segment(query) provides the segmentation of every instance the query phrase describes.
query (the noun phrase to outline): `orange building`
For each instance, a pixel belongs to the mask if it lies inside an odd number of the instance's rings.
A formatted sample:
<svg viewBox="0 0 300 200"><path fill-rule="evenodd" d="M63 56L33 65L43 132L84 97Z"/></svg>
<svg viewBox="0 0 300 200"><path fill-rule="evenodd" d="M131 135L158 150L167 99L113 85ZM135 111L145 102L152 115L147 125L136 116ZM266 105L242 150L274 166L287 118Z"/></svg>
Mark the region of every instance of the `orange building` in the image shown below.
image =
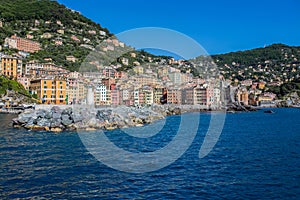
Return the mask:
<svg viewBox="0 0 300 200"><path fill-rule="evenodd" d="M41 99L42 103L47 104L66 104L67 100L67 93L66 95L67 87L66 80L60 79L55 79L48 78L46 79L42 79L32 80L30 86L30 90L31 94L37 94L38 98Z"/></svg>
<svg viewBox="0 0 300 200"><path fill-rule="evenodd" d="M236 94L236 100L239 102L245 104L243 105L248 105L249 101L249 97L247 96L249 96L248 92L246 88L241 88L243 89L238 89L237 93Z"/></svg>
<svg viewBox="0 0 300 200"><path fill-rule="evenodd" d="M182 93L181 90L177 89L168 89L167 92L167 103L170 104L181 104L182 97Z"/></svg>
<svg viewBox="0 0 300 200"><path fill-rule="evenodd" d="M18 76L23 74L23 69L22 60L18 58L16 58L9 56L3 56L1 59L1 65L0 69L1 73L2 74L9 77L14 77L14 78L18 77Z"/></svg>

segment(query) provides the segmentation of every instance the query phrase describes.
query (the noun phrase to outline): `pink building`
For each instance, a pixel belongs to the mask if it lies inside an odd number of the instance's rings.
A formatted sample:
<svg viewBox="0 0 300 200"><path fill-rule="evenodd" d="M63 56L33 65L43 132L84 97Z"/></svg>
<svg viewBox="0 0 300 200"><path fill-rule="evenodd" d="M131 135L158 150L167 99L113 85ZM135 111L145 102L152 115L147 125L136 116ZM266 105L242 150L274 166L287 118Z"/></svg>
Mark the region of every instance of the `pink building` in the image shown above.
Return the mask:
<svg viewBox="0 0 300 200"><path fill-rule="evenodd" d="M103 75L107 77L114 78L116 73L117 73L117 71L111 67L107 67L102 70Z"/></svg>
<svg viewBox="0 0 300 200"><path fill-rule="evenodd" d="M120 91L118 90L111 90L111 104L114 105L120 105L120 99L121 101L120 95Z"/></svg>
<svg viewBox="0 0 300 200"><path fill-rule="evenodd" d="M181 91L178 89L168 89L167 92L167 103L170 104L181 104L182 96L182 91Z"/></svg>
<svg viewBox="0 0 300 200"><path fill-rule="evenodd" d="M26 90L29 90L30 83L31 79L29 77L23 76L18 76L17 79L17 81L23 85Z"/></svg>

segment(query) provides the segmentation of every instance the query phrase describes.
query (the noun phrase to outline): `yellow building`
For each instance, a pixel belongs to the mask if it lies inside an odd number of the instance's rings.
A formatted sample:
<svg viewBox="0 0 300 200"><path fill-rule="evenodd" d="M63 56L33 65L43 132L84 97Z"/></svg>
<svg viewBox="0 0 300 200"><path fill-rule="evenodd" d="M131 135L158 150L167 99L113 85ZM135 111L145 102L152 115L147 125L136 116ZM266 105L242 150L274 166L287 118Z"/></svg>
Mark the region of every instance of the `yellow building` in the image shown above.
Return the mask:
<svg viewBox="0 0 300 200"><path fill-rule="evenodd" d="M50 79L42 79L32 80L30 86L30 90L32 94L37 94L38 98L42 100L42 103L47 104L66 104L67 97L66 93L67 87L66 80L60 79L54 79L48 78Z"/></svg>
<svg viewBox="0 0 300 200"><path fill-rule="evenodd" d="M21 75L23 74L22 69L22 60L14 57L8 56L3 56L1 59L1 65L0 69L1 73L2 74L6 76L15 78L19 76L17 75Z"/></svg>
<svg viewBox="0 0 300 200"><path fill-rule="evenodd" d="M161 98L162 98L165 91L166 90L162 87L157 86L157 88L156 86L153 90L153 100L155 104L161 104Z"/></svg>
<svg viewBox="0 0 300 200"><path fill-rule="evenodd" d="M268 96L259 96L257 100L260 102L263 101L273 101L273 98Z"/></svg>
<svg viewBox="0 0 300 200"><path fill-rule="evenodd" d="M143 74L144 72L144 68L141 66L137 66L133 68L134 72L137 74Z"/></svg>

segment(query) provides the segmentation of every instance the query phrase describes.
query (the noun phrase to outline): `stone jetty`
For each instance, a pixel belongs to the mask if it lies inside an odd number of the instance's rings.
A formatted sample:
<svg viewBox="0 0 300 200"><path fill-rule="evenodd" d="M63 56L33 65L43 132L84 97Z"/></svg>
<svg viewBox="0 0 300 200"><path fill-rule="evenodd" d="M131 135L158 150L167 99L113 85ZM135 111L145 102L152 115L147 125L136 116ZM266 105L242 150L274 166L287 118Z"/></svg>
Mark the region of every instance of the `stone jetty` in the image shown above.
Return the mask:
<svg viewBox="0 0 300 200"><path fill-rule="evenodd" d="M55 106L45 109L31 110L27 110L19 115L17 118L13 119L13 126L17 128L24 128L32 130L41 130L57 132L65 130L94 130L98 129L111 130L118 128L122 128L136 126L140 126L151 123L155 121L163 118L168 115L177 115L183 112L194 111L199 111L197 108L193 107L167 106L161 106L144 107L140 108L136 107L129 107L125 106L101 108L75 107L77 106L65 108L59 106Z"/></svg>

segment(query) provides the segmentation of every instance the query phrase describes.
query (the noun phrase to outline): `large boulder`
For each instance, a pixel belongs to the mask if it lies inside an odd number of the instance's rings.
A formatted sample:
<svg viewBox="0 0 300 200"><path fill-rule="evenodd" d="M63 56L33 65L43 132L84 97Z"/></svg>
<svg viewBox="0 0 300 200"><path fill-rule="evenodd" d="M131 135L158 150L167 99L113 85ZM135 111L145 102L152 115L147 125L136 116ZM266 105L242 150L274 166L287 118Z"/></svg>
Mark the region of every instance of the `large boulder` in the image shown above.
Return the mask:
<svg viewBox="0 0 300 200"><path fill-rule="evenodd" d="M44 118L46 116L47 112L46 110L40 109L36 111L35 111L37 118Z"/></svg>
<svg viewBox="0 0 300 200"><path fill-rule="evenodd" d="M18 117L18 121L23 124L27 123L31 118L36 118L35 112L23 112L25 113L21 113Z"/></svg>
<svg viewBox="0 0 300 200"><path fill-rule="evenodd" d="M25 128L29 128L29 129L35 125L36 120L34 118L30 118L25 124L24 126Z"/></svg>
<svg viewBox="0 0 300 200"><path fill-rule="evenodd" d="M67 126L73 123L73 121L72 117L68 114L62 114L61 117L61 123L66 126Z"/></svg>
<svg viewBox="0 0 300 200"><path fill-rule="evenodd" d="M63 126L61 124L61 119L59 118L53 118L49 121L51 122L50 125L51 128L59 127Z"/></svg>
<svg viewBox="0 0 300 200"><path fill-rule="evenodd" d="M56 119L60 119L61 118L62 110L57 106L55 106L51 108L52 116L52 118Z"/></svg>
<svg viewBox="0 0 300 200"><path fill-rule="evenodd" d="M84 120L84 117L82 113L74 112L73 112L72 116L74 123L76 123Z"/></svg>
<svg viewBox="0 0 300 200"><path fill-rule="evenodd" d="M51 122L50 124L50 122L51 121L45 118L40 118L42 119L38 119L36 124L39 126L44 127L50 127Z"/></svg>
<svg viewBox="0 0 300 200"><path fill-rule="evenodd" d="M55 119L60 119L61 117L61 110L54 110L56 111L52 111L52 118Z"/></svg>

